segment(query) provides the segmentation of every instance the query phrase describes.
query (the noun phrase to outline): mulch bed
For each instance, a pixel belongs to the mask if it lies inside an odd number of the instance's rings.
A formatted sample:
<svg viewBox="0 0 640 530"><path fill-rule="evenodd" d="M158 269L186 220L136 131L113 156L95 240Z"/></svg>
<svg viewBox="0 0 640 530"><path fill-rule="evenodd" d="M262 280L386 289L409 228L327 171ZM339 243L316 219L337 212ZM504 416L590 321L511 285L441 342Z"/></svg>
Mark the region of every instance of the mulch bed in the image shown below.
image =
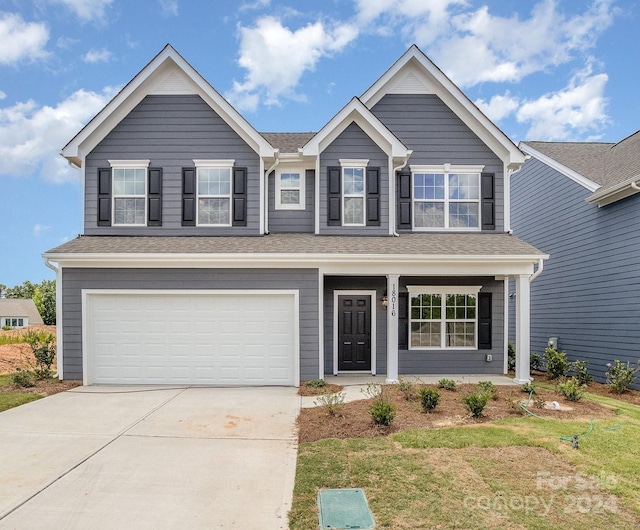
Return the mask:
<svg viewBox="0 0 640 530"><path fill-rule="evenodd" d="M372 403L371 399L342 404L335 415L329 415L324 407L318 407L302 409L298 418L299 443L310 442L328 438L368 438L388 435L402 430L422 428L439 428L463 425L473 426L508 417L519 417L522 413L516 403L528 400L528 395L515 386L497 386L497 400L489 401L481 418L473 418L461 402L462 395L476 391L475 385L466 384L457 386L456 391L440 390L441 400L435 410L428 414L424 412L418 400L408 402L395 385L388 389L388 396L396 408L397 414L391 426L387 427L376 426L368 413ZM548 404L556 400L562 407L569 407L573 409L560 411L538 408L533 400L528 407L530 411L545 418L585 420L593 418L612 418L616 413L612 408L588 401L569 402L560 395L553 391L538 389L536 395ZM589 388L590 393L597 384L592 383Z"/></svg>
<svg viewBox="0 0 640 530"><path fill-rule="evenodd" d="M0 386L0 392L6 392L32 394L43 396L48 396L74 388L83 384L79 381L59 381L61 380L51 378L45 380L35 381L35 386L31 387L25 388L12 384Z"/></svg>
<svg viewBox="0 0 640 530"><path fill-rule="evenodd" d="M310 386L304 381L300 386L298 390L298 395L303 396L316 396L321 395L327 393L335 393L340 392L343 388L342 386L334 384L325 384L325 386L319 387Z"/></svg>

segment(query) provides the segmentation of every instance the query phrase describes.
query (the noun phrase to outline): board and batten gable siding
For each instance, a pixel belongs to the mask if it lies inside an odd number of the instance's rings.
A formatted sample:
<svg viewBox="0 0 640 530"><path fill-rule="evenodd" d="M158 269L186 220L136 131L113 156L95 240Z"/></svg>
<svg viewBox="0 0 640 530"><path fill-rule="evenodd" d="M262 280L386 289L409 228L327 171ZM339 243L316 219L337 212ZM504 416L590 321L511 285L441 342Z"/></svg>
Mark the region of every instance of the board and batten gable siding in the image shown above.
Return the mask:
<svg viewBox="0 0 640 530"><path fill-rule="evenodd" d="M388 157L372 139L355 123L351 123L320 155L319 196L320 233L326 235L389 235L389 206ZM340 166L339 159L368 159L368 168L379 167L380 213L380 226L328 226L328 194L327 167Z"/></svg>
<svg viewBox="0 0 640 530"><path fill-rule="evenodd" d="M315 229L314 207L315 187L314 170L306 170L305 181L305 210L291 210L275 209L275 176L273 171L269 176L268 183L269 211L269 232L274 233L313 233Z"/></svg>
<svg viewBox="0 0 640 530"><path fill-rule="evenodd" d="M82 289L143 289L158 290L177 289L181 290L200 289L208 290L241 289L299 289L299 302L300 380L317 379L319 371L318 273L316 269L108 269L63 268L62 276L63 344L64 379L82 379Z"/></svg>
<svg viewBox="0 0 640 530"><path fill-rule="evenodd" d="M481 293L492 293L491 347L491 349L467 350L415 350L399 349L399 374L499 374L503 373L504 363L504 282L496 280L492 277L463 278L431 277L400 277L400 292L407 292L406 285L454 286L475 285L482 285ZM492 361L488 362L485 357L492 354Z"/></svg>
<svg viewBox="0 0 640 530"><path fill-rule="evenodd" d="M370 277L338 277L326 276L324 294L324 370L327 375L333 374L334 323L334 291L338 290L369 291L376 290L376 300L372 301L371 308L376 314L372 316L376 323L376 374L386 374L387 366L387 310L382 304L382 298L387 286L386 278Z"/></svg>
<svg viewBox="0 0 640 530"><path fill-rule="evenodd" d="M484 165L484 173L495 173L495 232L504 232L504 200L503 163L479 137L437 96L428 94L387 94L371 109L374 115L402 141L413 152L409 160L409 165L442 165L446 163L457 165Z"/></svg>
<svg viewBox="0 0 640 530"><path fill-rule="evenodd" d="M255 235L259 234L260 180L260 163L258 154L198 95L147 95L87 156L85 174L85 235ZM234 159L236 167L247 167L247 227L182 227L182 167L194 167L194 159ZM97 168L108 168L110 159L123 160L150 159L150 167L163 168L162 205L162 226L148 227L97 226Z"/></svg>
<svg viewBox="0 0 640 530"><path fill-rule="evenodd" d="M587 202L591 191L532 157L512 179L512 222L515 235L550 255L543 272L531 285L531 351L542 355L550 337L558 337L559 349L567 352L569 360L586 360L590 371L600 383L605 381L606 364L617 359L635 364L640 357L640 238L640 198L638 194L601 208ZM510 336L513 340L515 333L511 327Z"/></svg>

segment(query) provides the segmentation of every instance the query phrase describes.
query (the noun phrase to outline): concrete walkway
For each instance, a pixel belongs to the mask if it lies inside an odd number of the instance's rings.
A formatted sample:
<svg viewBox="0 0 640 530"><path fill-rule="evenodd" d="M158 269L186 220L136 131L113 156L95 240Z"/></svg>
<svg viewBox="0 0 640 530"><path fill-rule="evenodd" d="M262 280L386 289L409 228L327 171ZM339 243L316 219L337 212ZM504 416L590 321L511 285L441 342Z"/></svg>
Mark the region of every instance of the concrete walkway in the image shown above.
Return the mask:
<svg viewBox="0 0 640 530"><path fill-rule="evenodd" d="M0 529L31 529L194 528L288 529L287 516L291 504L297 453L296 419L300 402L295 388L221 388L82 387L0 413Z"/></svg>
<svg viewBox="0 0 640 530"><path fill-rule="evenodd" d="M385 374L376 376L366 375L349 375L325 376L325 382L343 386L344 400L345 403L363 399L367 399L367 397L363 392L369 384L385 384ZM452 379L458 384L475 384L481 381L490 381L496 385L509 385L518 386L512 378L504 375L448 375L425 375L403 376L404 379L420 383L429 384L435 384L442 379ZM317 406L317 396L304 396L301 401L301 408L311 408Z"/></svg>

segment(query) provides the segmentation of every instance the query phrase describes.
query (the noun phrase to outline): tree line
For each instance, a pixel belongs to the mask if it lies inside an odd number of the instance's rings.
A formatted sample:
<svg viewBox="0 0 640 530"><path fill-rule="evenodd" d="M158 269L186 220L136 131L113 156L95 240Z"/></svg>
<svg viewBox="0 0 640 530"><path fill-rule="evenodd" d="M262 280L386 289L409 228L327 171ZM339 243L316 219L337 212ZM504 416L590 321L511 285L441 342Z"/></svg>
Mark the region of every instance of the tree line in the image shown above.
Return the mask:
<svg viewBox="0 0 640 530"><path fill-rule="evenodd" d="M45 325L56 325L56 284L55 280L44 280L40 283L33 283L27 280L20 285L9 287L0 283L0 295L5 298L22 299L33 299Z"/></svg>

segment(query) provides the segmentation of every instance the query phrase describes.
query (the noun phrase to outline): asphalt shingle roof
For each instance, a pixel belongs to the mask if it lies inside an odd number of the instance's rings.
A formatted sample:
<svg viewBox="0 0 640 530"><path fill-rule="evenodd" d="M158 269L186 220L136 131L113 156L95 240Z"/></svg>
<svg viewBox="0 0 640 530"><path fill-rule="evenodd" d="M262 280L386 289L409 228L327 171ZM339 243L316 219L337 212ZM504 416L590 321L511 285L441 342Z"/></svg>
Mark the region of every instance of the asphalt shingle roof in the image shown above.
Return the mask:
<svg viewBox="0 0 640 530"><path fill-rule="evenodd" d="M280 150L281 153L297 153L299 148L302 148L316 133L312 132L296 133L291 133L285 132L283 133L261 133L264 138L274 147Z"/></svg>
<svg viewBox="0 0 640 530"><path fill-rule="evenodd" d="M44 324L34 302L30 299L16 299L4 298L0 300L0 317L27 317L30 325Z"/></svg>
<svg viewBox="0 0 640 530"><path fill-rule="evenodd" d="M383 236L317 236L313 234L272 234L264 236L219 237L197 236L81 236L49 251L46 255L73 254L170 254L176 253L195 254L314 254L337 255L440 255L462 256L467 255L490 256L544 256L539 250L510 234L458 233L446 234L438 233L420 234L404 234L399 237Z"/></svg>

